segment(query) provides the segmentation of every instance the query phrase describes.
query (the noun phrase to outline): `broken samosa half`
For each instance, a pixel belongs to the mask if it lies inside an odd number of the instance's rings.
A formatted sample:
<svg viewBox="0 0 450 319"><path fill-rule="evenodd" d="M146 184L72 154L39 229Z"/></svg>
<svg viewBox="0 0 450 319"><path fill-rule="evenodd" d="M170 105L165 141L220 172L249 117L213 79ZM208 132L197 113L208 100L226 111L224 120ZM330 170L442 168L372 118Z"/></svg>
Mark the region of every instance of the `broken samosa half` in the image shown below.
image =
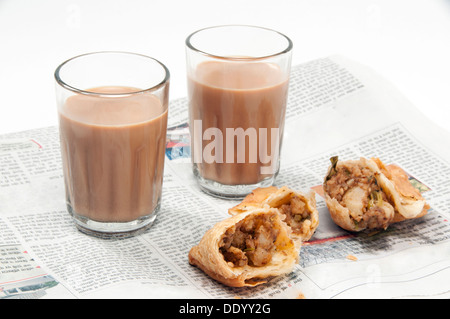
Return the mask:
<svg viewBox="0 0 450 319"><path fill-rule="evenodd" d="M358 160L339 161L337 156L330 158L331 163L323 184L326 204L333 220L338 226L350 231L362 231L366 229L386 229L390 224L407 219L419 218L425 215L430 207L420 193L409 181L406 172L396 165L386 165L378 158L367 159L362 157Z"/></svg>
<svg viewBox="0 0 450 319"><path fill-rule="evenodd" d="M279 188L273 186L264 188L258 188L244 198L242 202L229 210L230 215L234 215L256 207L262 207L266 206L278 209L287 225L291 228L292 234L292 238L298 243L307 241L311 238L318 226L319 222L319 216L316 206L315 193L312 191L306 194L293 190L285 186Z"/></svg>
<svg viewBox="0 0 450 319"><path fill-rule="evenodd" d="M204 234L198 245L194 246L189 253L189 263L199 268L212 278L228 286L234 287L255 286L267 282L268 278L291 272L299 257L299 251L289 235L290 230L282 220L277 210L268 208L256 208L228 218L218 223Z"/></svg>

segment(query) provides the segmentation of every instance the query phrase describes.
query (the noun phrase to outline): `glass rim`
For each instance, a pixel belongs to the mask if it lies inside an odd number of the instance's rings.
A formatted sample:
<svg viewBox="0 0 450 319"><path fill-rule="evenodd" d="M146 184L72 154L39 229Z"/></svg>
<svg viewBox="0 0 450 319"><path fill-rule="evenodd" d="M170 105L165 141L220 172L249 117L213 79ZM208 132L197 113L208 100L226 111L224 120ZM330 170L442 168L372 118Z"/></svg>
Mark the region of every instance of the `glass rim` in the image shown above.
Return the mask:
<svg viewBox="0 0 450 319"><path fill-rule="evenodd" d="M201 54L212 58L228 60L233 61L248 61L261 60L270 58L285 54L293 50L293 42L289 37L282 33L273 29L268 28L254 25L236 24L228 24L226 25L219 25L207 27L195 31L188 36L185 41L186 46L190 49L196 52ZM208 53L195 47L191 42L191 38L197 34L203 31L213 29L225 28L226 27L235 27L250 28L262 30L271 32L279 35L284 38L287 42L287 47L284 49L276 53L267 55L252 57L244 57L226 56Z"/></svg>
<svg viewBox="0 0 450 319"><path fill-rule="evenodd" d="M61 63L56 69L54 73L54 77L57 84L66 89L79 94L95 96L109 96L114 97L127 96L154 91L160 88L166 84L170 79L170 73L167 67L163 63L156 59L152 57L142 54L124 51L96 51L77 55L68 59ZM160 65L163 69L165 73L163 80L157 84L152 86L149 88L141 89L134 91L130 92L112 93L103 93L95 92L77 88L69 84L63 80L60 75L60 71L64 66L73 61L80 58L93 55L98 55L101 54L116 54L127 55L131 56L142 57L153 61Z"/></svg>

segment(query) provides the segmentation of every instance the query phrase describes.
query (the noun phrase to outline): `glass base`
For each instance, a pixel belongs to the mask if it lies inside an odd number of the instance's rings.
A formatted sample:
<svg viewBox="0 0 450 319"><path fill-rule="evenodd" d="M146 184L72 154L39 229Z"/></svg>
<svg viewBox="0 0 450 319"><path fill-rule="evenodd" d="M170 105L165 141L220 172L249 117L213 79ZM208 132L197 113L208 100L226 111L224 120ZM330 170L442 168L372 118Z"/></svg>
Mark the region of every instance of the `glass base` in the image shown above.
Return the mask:
<svg viewBox="0 0 450 319"><path fill-rule="evenodd" d="M100 222L81 215L75 212L69 202L67 204L67 209L73 219L78 230L88 235L104 238L117 237L128 237L135 236L144 232L152 225L155 220L160 209L160 202L156 207L151 214L143 216L135 220L127 222Z"/></svg>
<svg viewBox="0 0 450 319"><path fill-rule="evenodd" d="M259 182L254 184L232 185L222 184L216 181L203 178L199 173L195 167L194 167L193 171L196 178L197 182L200 187L202 191L212 196L224 199L242 199L254 190L254 189L259 188L268 187L274 185L277 174L271 176L266 178Z"/></svg>

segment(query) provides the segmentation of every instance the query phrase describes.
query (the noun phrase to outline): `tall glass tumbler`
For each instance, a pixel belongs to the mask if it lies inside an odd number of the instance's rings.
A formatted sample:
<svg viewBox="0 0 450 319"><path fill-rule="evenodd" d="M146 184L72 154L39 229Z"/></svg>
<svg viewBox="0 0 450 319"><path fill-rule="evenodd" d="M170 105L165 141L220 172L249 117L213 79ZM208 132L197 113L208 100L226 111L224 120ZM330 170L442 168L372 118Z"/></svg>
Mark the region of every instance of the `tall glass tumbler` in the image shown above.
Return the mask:
<svg viewBox="0 0 450 319"><path fill-rule="evenodd" d="M96 52L78 56L64 62L55 70L57 103L58 109L60 137L67 208L79 230L89 234L101 234L134 233L151 225L158 213L161 199L168 113L169 71L163 64L152 58L138 54L123 52Z"/></svg>
<svg viewBox="0 0 450 319"><path fill-rule="evenodd" d="M269 186L273 184L278 173L281 147L282 142L293 44L289 38L276 31L256 26L234 25L226 25L206 28L195 32L186 38L187 77L189 105L189 117L193 171L201 189L210 194L227 198L237 198L245 196L255 188Z"/></svg>

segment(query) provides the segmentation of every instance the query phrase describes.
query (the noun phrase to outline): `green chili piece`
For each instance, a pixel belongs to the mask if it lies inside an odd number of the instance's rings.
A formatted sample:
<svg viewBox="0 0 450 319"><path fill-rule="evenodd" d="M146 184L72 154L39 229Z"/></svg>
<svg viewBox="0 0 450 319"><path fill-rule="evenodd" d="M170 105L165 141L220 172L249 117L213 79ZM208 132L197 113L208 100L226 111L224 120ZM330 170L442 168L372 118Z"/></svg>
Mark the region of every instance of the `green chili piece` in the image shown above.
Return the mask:
<svg viewBox="0 0 450 319"><path fill-rule="evenodd" d="M326 182L327 181L333 176L337 173L336 167L338 160L338 156L334 156L330 158L331 163L331 167L329 172L326 178Z"/></svg>

